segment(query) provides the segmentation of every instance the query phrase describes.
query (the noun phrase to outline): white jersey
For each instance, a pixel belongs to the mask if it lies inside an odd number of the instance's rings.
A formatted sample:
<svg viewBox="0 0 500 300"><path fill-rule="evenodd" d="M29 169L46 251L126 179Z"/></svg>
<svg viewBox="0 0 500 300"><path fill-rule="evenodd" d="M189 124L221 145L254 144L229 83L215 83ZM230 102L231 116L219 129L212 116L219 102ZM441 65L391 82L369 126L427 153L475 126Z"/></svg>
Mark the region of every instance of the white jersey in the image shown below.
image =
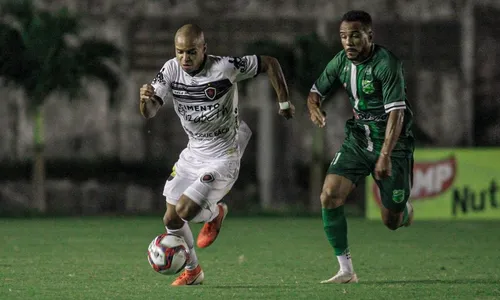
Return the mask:
<svg viewBox="0 0 500 300"><path fill-rule="evenodd" d="M165 63L163 67L152 82L156 95L165 101L168 95L172 97L175 110L181 121L183 127L189 138L188 148L195 154L201 157L212 158L218 158L234 156L239 156L237 134L239 125L238 112L238 95L237 82L258 75L260 67L260 57L255 55L238 57L226 57L207 55L203 66L200 72L193 76L184 71L174 57Z"/></svg>

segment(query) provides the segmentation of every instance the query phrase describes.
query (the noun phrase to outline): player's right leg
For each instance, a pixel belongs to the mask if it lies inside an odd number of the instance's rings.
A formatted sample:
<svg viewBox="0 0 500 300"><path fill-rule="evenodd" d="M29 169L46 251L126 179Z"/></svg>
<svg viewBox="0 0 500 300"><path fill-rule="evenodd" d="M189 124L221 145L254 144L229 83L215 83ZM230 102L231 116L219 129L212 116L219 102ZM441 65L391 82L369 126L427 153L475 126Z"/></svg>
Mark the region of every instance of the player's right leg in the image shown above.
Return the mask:
<svg viewBox="0 0 500 300"><path fill-rule="evenodd" d="M339 263L340 269L337 274L330 278L320 283L342 283L357 282L357 277L354 271L348 246L347 231L347 221L344 212L344 204L347 197L355 187L351 180L345 177L334 174L328 174L325 179L321 196L323 226L328 240L333 249Z"/></svg>
<svg viewBox="0 0 500 300"><path fill-rule="evenodd" d="M190 186L195 179L189 171L184 168L186 166L181 155L181 159L176 164L166 182L163 193L166 198L167 205L165 214L163 220L165 226L168 233L178 235L183 237L187 244L190 252L190 257L182 274L171 284L175 286L184 285L194 285L201 284L204 278L204 274L198 262L198 259L194 247L194 238L190 228L188 222L179 215L177 211L177 206L179 206L179 199L184 191ZM180 166L183 177L176 172Z"/></svg>
<svg viewBox="0 0 500 300"><path fill-rule="evenodd" d="M322 281L322 283L353 283L358 281L357 275L355 274L348 245L347 232L347 221L344 212L344 205L347 197L353 190L359 179L367 176L370 172L369 164L360 153L355 146L346 142L335 156L328 170L328 175L326 176L321 195L322 215L324 228L327 238L333 249L340 266L338 273L329 279Z"/></svg>
<svg viewBox="0 0 500 300"><path fill-rule="evenodd" d="M176 212L176 208L174 204L167 203L166 211L163 220L165 226L168 233L183 237L189 249L189 259L183 272L172 284L173 286L186 285L197 285L202 283L204 279L204 274L198 262L198 259L194 247L194 238L188 223L179 217Z"/></svg>

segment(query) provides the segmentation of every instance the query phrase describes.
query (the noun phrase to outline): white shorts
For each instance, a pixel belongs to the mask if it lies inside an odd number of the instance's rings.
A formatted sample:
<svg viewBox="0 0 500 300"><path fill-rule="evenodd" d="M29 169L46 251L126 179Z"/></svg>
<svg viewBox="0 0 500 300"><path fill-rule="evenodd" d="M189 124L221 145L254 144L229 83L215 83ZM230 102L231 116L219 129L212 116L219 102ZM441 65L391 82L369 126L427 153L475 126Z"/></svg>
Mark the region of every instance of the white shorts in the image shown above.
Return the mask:
<svg viewBox="0 0 500 300"><path fill-rule="evenodd" d="M202 207L212 209L230 190L238 178L240 166L240 160L251 136L251 131L243 121L239 131L238 141L240 153L239 157L235 157L228 159L215 159L211 160L203 159L193 153L187 148L182 151L177 162L175 163L172 174L166 182L163 193L168 204L176 205L182 193Z"/></svg>

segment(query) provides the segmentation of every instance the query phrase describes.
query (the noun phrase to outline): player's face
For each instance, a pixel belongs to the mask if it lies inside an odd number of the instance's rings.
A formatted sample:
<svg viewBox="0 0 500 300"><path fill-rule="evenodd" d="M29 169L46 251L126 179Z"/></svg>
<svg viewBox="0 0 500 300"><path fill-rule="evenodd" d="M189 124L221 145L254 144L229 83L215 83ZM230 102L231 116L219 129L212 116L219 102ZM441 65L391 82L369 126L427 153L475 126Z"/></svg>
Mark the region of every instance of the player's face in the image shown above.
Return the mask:
<svg viewBox="0 0 500 300"><path fill-rule="evenodd" d="M198 70L203 62L206 49L206 44L198 39L180 36L181 37L177 37L175 43L176 57L179 63L184 71L190 73Z"/></svg>
<svg viewBox="0 0 500 300"><path fill-rule="evenodd" d="M361 22L349 22L345 21L341 23L340 30L340 35L342 44L348 59L355 61L360 61L367 57L370 52L372 43L372 35L371 30L366 28Z"/></svg>

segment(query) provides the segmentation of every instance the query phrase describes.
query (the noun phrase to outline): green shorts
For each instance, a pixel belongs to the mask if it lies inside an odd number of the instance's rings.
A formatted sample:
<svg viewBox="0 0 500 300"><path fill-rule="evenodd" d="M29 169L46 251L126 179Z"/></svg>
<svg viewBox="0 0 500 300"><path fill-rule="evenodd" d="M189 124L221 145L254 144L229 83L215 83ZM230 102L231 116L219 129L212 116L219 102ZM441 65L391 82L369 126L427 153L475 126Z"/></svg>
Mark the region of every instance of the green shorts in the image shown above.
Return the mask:
<svg viewBox="0 0 500 300"><path fill-rule="evenodd" d="M383 206L393 212L403 212L410 194L413 178L413 153L409 152L391 156L392 168L392 176L381 180L374 179L379 188ZM357 185L359 180L371 174L373 176L376 163L378 158L378 154L361 147L356 143L348 140L346 140L334 157L328 169L327 173L342 176L347 178Z"/></svg>

